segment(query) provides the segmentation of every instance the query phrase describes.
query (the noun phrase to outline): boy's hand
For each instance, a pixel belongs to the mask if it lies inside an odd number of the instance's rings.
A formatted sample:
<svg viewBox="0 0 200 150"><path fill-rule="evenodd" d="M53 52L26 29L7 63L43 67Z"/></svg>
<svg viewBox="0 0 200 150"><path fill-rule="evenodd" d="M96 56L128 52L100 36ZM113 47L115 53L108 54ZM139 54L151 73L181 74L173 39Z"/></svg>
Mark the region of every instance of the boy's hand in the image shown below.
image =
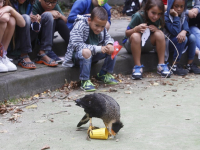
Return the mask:
<svg viewBox="0 0 200 150"><path fill-rule="evenodd" d="M196 8L194 8L190 10L189 9L188 14L189 18L196 18L196 17L198 13L198 9Z"/></svg>
<svg viewBox="0 0 200 150"><path fill-rule="evenodd" d="M114 46L110 44L108 44L107 46L106 44L107 50L107 52L106 53L110 55L114 52Z"/></svg>
<svg viewBox="0 0 200 150"><path fill-rule="evenodd" d="M41 21L41 17L38 13L37 15L30 15L31 21L32 22L40 22Z"/></svg>
<svg viewBox="0 0 200 150"><path fill-rule="evenodd" d="M151 32L155 32L155 31L159 30L156 26L152 25L149 25L149 28Z"/></svg>
<svg viewBox="0 0 200 150"><path fill-rule="evenodd" d="M136 25L135 31L138 32L142 33L147 29L145 28L149 28L148 27L146 23L143 23L141 24L137 26Z"/></svg>
<svg viewBox="0 0 200 150"><path fill-rule="evenodd" d="M54 19L59 19L61 16L60 12L55 10L50 11L52 14Z"/></svg>
<svg viewBox="0 0 200 150"><path fill-rule="evenodd" d="M172 17L177 17L178 15L178 14L174 9L170 9L170 15L174 16Z"/></svg>
<svg viewBox="0 0 200 150"><path fill-rule="evenodd" d="M101 51L103 52L101 53L106 53L107 51L107 47L106 46L102 46Z"/></svg>
<svg viewBox="0 0 200 150"><path fill-rule="evenodd" d="M185 41L187 31L183 30L177 35L176 39L177 37L178 43L181 43Z"/></svg>

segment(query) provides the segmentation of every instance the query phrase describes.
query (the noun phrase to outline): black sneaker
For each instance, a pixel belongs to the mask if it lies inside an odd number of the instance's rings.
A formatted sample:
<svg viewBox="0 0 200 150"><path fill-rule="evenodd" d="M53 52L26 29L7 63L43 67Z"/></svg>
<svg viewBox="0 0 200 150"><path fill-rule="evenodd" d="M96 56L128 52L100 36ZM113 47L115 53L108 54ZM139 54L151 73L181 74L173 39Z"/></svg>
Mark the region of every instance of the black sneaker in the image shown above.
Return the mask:
<svg viewBox="0 0 200 150"><path fill-rule="evenodd" d="M188 64L187 63L186 68L190 73L199 74L200 74L200 70L196 64Z"/></svg>
<svg viewBox="0 0 200 150"><path fill-rule="evenodd" d="M184 70L180 64L177 64L172 67L171 68L172 73L175 75L177 75L182 76L187 75L188 72L185 68Z"/></svg>
<svg viewBox="0 0 200 150"><path fill-rule="evenodd" d="M51 57L49 58L53 59L58 63L62 63L63 61L52 51L47 51L46 53L48 57Z"/></svg>

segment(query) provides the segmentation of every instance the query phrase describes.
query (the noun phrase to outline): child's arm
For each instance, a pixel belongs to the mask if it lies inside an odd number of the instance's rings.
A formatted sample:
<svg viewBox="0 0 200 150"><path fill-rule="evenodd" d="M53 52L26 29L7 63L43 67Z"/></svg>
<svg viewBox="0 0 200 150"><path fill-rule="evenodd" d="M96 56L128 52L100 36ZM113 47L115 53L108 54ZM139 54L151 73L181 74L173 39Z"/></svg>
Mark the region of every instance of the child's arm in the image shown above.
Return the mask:
<svg viewBox="0 0 200 150"><path fill-rule="evenodd" d="M147 29L145 28L149 28L148 27L146 23L143 23L139 25L134 27L134 28L128 30L127 28L126 32L126 36L129 37L134 33L142 33Z"/></svg>
<svg viewBox="0 0 200 150"><path fill-rule="evenodd" d="M56 10L50 10L52 11L48 11L53 15L54 19L60 19L58 18L62 19L65 23L67 22L67 18L58 11Z"/></svg>
<svg viewBox="0 0 200 150"><path fill-rule="evenodd" d="M87 30L89 33L89 28L85 23L85 21L78 21L75 25L71 32L70 33L70 46L71 46L73 50L79 51L83 49L87 49L91 50L92 55L96 54L97 52L101 52L102 48L102 46L93 45L89 44L86 44L84 40L86 38Z"/></svg>
<svg viewBox="0 0 200 150"><path fill-rule="evenodd" d="M0 17L4 16L2 15L6 13L10 13L12 17L13 15L14 19L15 17L16 23L19 27L24 27L25 25L25 21L21 14L18 13L15 9L10 6L4 6L4 7L0 9Z"/></svg>
<svg viewBox="0 0 200 150"><path fill-rule="evenodd" d="M86 9L87 9L86 3L82 1L75 1L75 2L72 7L72 8L68 17L68 22L70 23L74 23L75 19L76 19L78 14L81 15L83 15L85 10Z"/></svg>
<svg viewBox="0 0 200 150"><path fill-rule="evenodd" d="M195 0L195 3L193 8L189 10L186 10L186 14L188 14L189 18L196 18L197 14L200 12L200 1L199 0Z"/></svg>
<svg viewBox="0 0 200 150"><path fill-rule="evenodd" d="M165 14L165 26L169 33L173 35L173 36L177 36L181 31L180 22L180 18L175 16L174 18L173 16L173 21L172 23L168 15L169 14Z"/></svg>

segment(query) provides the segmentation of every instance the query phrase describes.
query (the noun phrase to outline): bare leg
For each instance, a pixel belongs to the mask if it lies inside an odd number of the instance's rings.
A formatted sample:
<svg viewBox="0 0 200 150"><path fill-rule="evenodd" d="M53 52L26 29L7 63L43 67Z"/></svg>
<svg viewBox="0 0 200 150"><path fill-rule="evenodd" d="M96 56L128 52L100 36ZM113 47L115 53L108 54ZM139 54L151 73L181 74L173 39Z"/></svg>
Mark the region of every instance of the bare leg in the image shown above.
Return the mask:
<svg viewBox="0 0 200 150"><path fill-rule="evenodd" d="M130 37L129 39L131 44L131 48L132 54L134 60L134 64L138 66L141 66L140 57L141 59L141 34L139 33L133 33Z"/></svg>
<svg viewBox="0 0 200 150"><path fill-rule="evenodd" d="M165 48L165 38L163 33L161 33L163 32L159 30L155 32L151 35L151 42L153 45L157 45L156 46L158 57L158 62L159 60L158 64L164 64Z"/></svg>
<svg viewBox="0 0 200 150"><path fill-rule="evenodd" d="M5 31L2 39L2 43L4 47L5 51L6 49L6 52L8 47L14 32L16 23L15 18L11 16L10 19L7 24L7 27Z"/></svg>

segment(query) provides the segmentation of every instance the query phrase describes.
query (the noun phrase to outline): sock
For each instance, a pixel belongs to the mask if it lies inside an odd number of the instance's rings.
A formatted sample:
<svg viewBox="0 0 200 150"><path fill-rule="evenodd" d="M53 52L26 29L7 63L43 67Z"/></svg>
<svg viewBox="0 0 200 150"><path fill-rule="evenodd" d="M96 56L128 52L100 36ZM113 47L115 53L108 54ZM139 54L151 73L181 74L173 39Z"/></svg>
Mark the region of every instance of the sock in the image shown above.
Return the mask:
<svg viewBox="0 0 200 150"><path fill-rule="evenodd" d="M107 72L108 71L101 70L99 74L99 76L105 75Z"/></svg>

